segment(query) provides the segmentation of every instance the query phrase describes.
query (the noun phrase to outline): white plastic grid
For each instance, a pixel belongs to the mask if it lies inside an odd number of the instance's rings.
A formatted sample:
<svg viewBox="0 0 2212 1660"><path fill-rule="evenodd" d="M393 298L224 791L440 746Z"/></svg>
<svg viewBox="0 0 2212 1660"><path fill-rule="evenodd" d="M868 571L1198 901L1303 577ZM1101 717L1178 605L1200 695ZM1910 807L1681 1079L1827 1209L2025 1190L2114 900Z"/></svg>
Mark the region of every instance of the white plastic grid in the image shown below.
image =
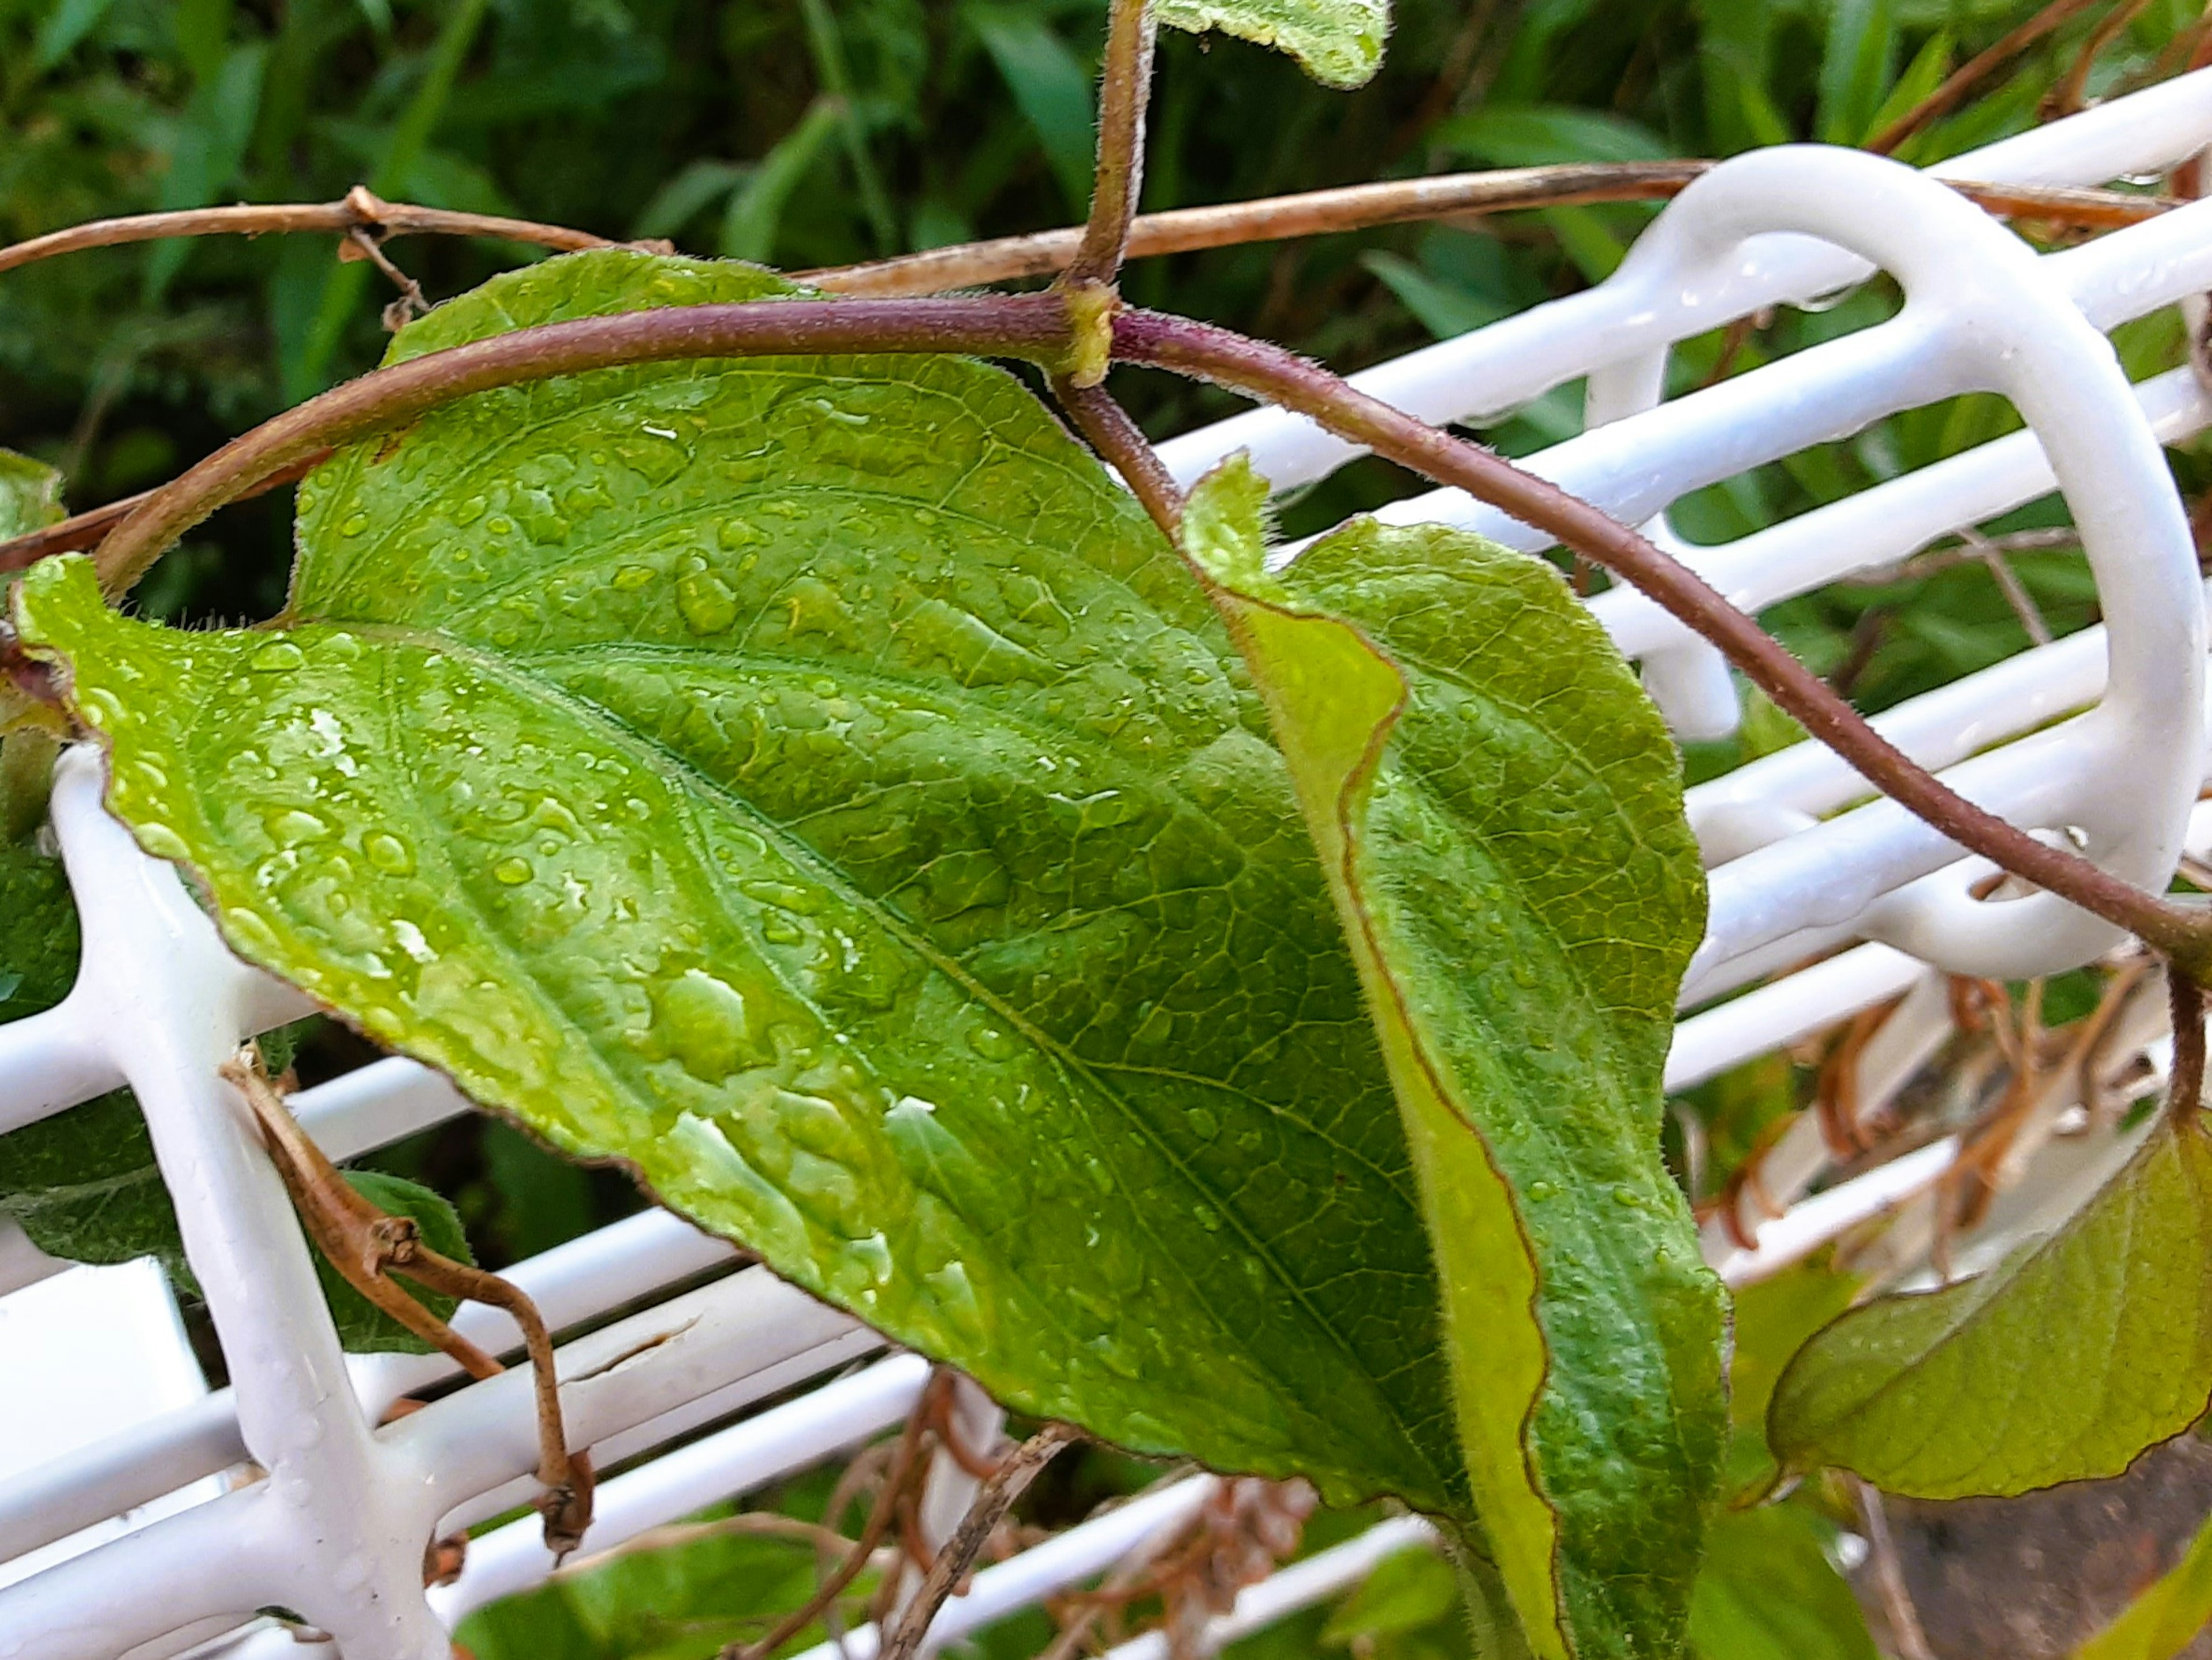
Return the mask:
<svg viewBox="0 0 2212 1660"><path fill-rule="evenodd" d="M2187 369L2129 388L2097 331L2212 289L2212 202L2042 258L1932 179L1851 152L1788 147L1721 166L1663 212L1615 277L1595 289L1355 376L1364 388L1432 420L1492 415L1585 375L1591 429L1530 464L1620 516L1653 520L1684 493L1916 404L1976 388L2009 396L2031 428L1724 546L1682 550L1737 603L1757 608L1904 555L2063 485L2096 575L2107 622L1900 706L1876 723L1904 747L2018 823L2072 834L2112 869L2161 884L2182 848L2212 854L2212 809L2192 807L2206 771L2203 589L2159 447L2212 423L2212 401ZM231 959L168 867L146 858L99 806L100 761L82 750L63 758L52 808L86 939L78 985L59 1008L0 1029L0 1130L128 1082L139 1096L234 1383L0 1480L0 1574L74 1551L0 1590L0 1660L290 1649L293 1635L251 1615L269 1604L296 1608L353 1660L429 1660L467 1612L541 1581L553 1566L529 1519L477 1537L458 1582L422 1590L424 1544L526 1498L537 1456L526 1377L510 1372L374 1428L392 1401L453 1371L443 1358L342 1356L297 1226L242 1107L214 1069L240 1038L304 1012L303 1000ZM1690 810L1712 868L1712 922L1685 1005L1830 954L1680 1023L1667 1073L1676 1091L1898 997L1905 1002L1856 1060L1863 1106L1883 1101L1950 1031L1941 970L2020 976L2075 966L2112 945L2112 931L2041 897L1982 904L1967 893L1988 872L1884 802L1826 751L1802 745L1691 792ZM669 1296L731 1253L665 1213L646 1213L514 1268L557 1330L643 1301L648 1305L560 1349L570 1433L605 1466L653 1454L603 1484L587 1553L836 1456L904 1418L927 1368L755 1268ZM2212 143L2212 71L2175 81L1942 165L1936 173L1993 182L2092 184L2164 170ZM1768 1160L1769 1195L1787 1207L1745 1250L1713 1226L1707 1254L1740 1284L1926 1190L1957 1151L1943 1141L1803 1200L1826 1152L1802 1126ZM1816 301L1879 267L1899 279L1906 303L1892 320L1660 405L1660 374L1671 344L1772 304ZM1212 1479L1167 1486L981 1572L932 1632L939 1644L1096 1574L1197 1511ZM391 1059L295 1098L301 1122L335 1158L355 1156L468 1109L442 1079ZM1732 721L1735 699L1710 650L1631 593L1611 591L1594 606L1682 733L1707 737ZM1239 447L1282 489L1322 476L1352 453L1298 417L1255 411L1164 447L1185 481ZM1215 1645L1335 1591L1425 1529L1395 1521L1251 1587L1206 1636ZM2045 1225L2124 1151L2106 1135L2053 1143L1999 1209L1997 1232ZM1386 510L1387 518L1442 518L1532 548L1541 538L1447 491ZM2165 1060L2159 998L2131 1003L2113 1057ZM0 1298L60 1270L0 1224ZM471 1304L455 1323L495 1351L516 1341L506 1316ZM941 1479L924 1501L934 1532L967 1502L960 1481ZM842 1372L769 1410L738 1417L754 1402ZM1155 1660L1165 1644L1151 1636L1115 1651ZM2042 1104L2046 1125L2071 1102L2067 1083ZM866 1631L845 1639L852 1660L874 1652Z"/></svg>

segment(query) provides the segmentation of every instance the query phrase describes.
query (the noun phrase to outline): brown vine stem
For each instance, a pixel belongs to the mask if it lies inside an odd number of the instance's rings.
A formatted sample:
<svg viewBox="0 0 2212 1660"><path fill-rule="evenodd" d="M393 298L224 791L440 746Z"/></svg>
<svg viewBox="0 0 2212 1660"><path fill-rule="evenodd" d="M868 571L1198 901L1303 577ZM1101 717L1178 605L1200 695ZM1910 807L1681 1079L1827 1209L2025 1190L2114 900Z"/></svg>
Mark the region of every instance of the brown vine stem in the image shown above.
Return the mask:
<svg viewBox="0 0 2212 1660"><path fill-rule="evenodd" d="M1051 1423L1006 1456L988 1479L950 1539L937 1555L921 1584L878 1651L878 1660L914 1660L940 1608L969 1572L999 1522L1042 1469L1063 1449L1083 1438L1082 1432L1067 1424Z"/></svg>
<svg viewBox="0 0 2212 1660"><path fill-rule="evenodd" d="M222 506L320 450L400 426L439 405L476 392L598 368L670 360L839 352L959 352L1029 358L1056 374L1064 368L1071 341L1066 308L1059 295L1040 295L942 300L773 301L663 308L587 319L522 330L376 370L286 411L227 445L154 494L112 531L94 556L104 587L112 596L126 593L175 539Z"/></svg>
<svg viewBox="0 0 2212 1660"><path fill-rule="evenodd" d="M1671 198L1716 164L1708 160L1573 164L1437 175L1138 216L1131 223L1123 258L1134 259L1425 221L1462 219L1507 210ZM861 265L815 270L797 274L813 286L850 296L892 297L927 295L1052 275L1071 263L1082 242L1085 228L1071 227L952 246ZM2098 189L1944 181L1999 217L2042 220L2091 228L2112 228L2140 222L2180 204L2166 198Z"/></svg>
<svg viewBox="0 0 2212 1660"><path fill-rule="evenodd" d="M1111 284L1122 261L1142 183L1146 116L1152 76L1155 29L1148 0L1112 0L1101 86L1094 192L1088 220L1064 276L1070 284Z"/></svg>
<svg viewBox="0 0 2212 1660"><path fill-rule="evenodd" d="M332 1268L374 1304L480 1381L501 1374L501 1364L392 1283L394 1272L437 1294L486 1304L506 1310L522 1330L533 1374L540 1444L540 1509L546 1546L559 1558L574 1550L590 1524L594 1481L587 1453L568 1449L550 1334L531 1298L501 1277L441 1255L422 1241L412 1219L388 1215L357 1191L299 1126L261 1064L258 1049L249 1044L218 1070L249 1104L270 1156L307 1232Z"/></svg>
<svg viewBox="0 0 2212 1660"><path fill-rule="evenodd" d="M1638 532L1490 452L1360 393L1333 374L1280 348L1188 319L1127 309L1112 319L1115 357L1201 379L1308 416L1333 433L1441 483L1465 489L1620 575L1717 647L1781 707L1886 794L1966 848L2130 932L2200 982L2212 973L2212 917L2173 908L2064 848L2048 845L1962 798L1881 736L1844 701L1743 612ZM378 370L274 418L196 465L125 520L94 557L110 593L125 592L179 535L262 479L315 449L399 427L439 404L489 388L618 365L678 359L821 353L960 352L1030 358L1054 375L1065 374L1076 344L1063 295L1048 294L932 300L785 301L655 309L526 329Z"/></svg>
<svg viewBox="0 0 2212 1660"><path fill-rule="evenodd" d="M1973 88L2037 41L2076 15L2098 3L2100 0L2052 0L2051 3L1958 69L1928 97L1866 143L1864 148L1876 154L1887 155L1920 131L1954 109Z"/></svg>
<svg viewBox="0 0 2212 1660"><path fill-rule="evenodd" d="M2087 82L2099 57L2148 5L2151 0L2120 0L2099 24L2050 98L2049 106L2054 116L2071 115L2084 108Z"/></svg>
<svg viewBox="0 0 2212 1660"><path fill-rule="evenodd" d="M1182 495L1148 441L1116 399L1102 386L1079 386L1062 375L1051 380L1053 393L1089 443L1121 475L1156 524L1172 543L1176 539L1183 507Z"/></svg>
<svg viewBox="0 0 2212 1660"><path fill-rule="evenodd" d="M1504 459L1360 393L1329 372L1277 347L1186 319L1129 310L1115 321L1115 358L1194 375L1308 416L1332 432L1441 483L1461 488L1614 572L1716 646L1784 709L1889 796L1961 846L2142 938L2195 979L2212 971L2212 946L2204 919L2177 909L2102 870L2075 852L2049 845L1960 796L1876 733L1852 708L1748 617L1641 533Z"/></svg>
<svg viewBox="0 0 2212 1660"><path fill-rule="evenodd" d="M2185 976L2169 973L2168 981L2174 1049L2168 1095L2168 1113L2180 1122L2193 1123L2196 1112L2201 1108L2206 1063L2205 994L2201 983Z"/></svg>
<svg viewBox="0 0 2212 1660"><path fill-rule="evenodd" d="M356 186L343 200L323 204L242 204L137 215L93 221L0 248L0 274L54 256L98 247L166 239L228 234L329 233L341 234L361 228L394 235L430 234L493 238L568 252L619 246L644 246L667 252L666 243L628 244L573 228L517 219L384 202L362 186Z"/></svg>

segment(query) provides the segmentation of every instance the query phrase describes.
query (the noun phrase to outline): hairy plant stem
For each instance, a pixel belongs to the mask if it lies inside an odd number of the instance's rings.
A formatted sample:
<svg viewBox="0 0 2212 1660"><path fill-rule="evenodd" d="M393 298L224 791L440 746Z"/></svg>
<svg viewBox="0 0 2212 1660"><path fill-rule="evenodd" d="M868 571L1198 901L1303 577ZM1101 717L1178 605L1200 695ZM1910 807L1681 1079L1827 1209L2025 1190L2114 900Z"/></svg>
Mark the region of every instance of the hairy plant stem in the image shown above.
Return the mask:
<svg viewBox="0 0 2212 1660"><path fill-rule="evenodd" d="M1183 507L1182 495L1146 438L1113 396L1102 386L1077 386L1068 377L1057 376L1051 381L1053 393L1088 442L1121 477L1158 527L1172 542L1176 538Z"/></svg>
<svg viewBox="0 0 2212 1660"><path fill-rule="evenodd" d="M1487 450L1454 436L1364 394L1326 370L1282 349L1186 319L1133 310L1116 318L1115 356L1121 361L1176 370L1306 415L1328 430L1439 483L1461 488L1613 572L1716 646L1784 710L1884 793L1961 846L2138 936L2200 982L2212 969L2212 945L2204 918L2169 905L2069 850L2051 846L1961 797L1875 732L1840 696L1698 575L1635 530Z"/></svg>
<svg viewBox="0 0 2212 1660"><path fill-rule="evenodd" d="M1472 220L1491 213L1546 207L1670 198L1717 164L1708 160L1580 163L1437 175L1138 216L1130 222L1123 260L1434 220ZM1084 239L1086 228L1071 227L935 249L884 260L797 273L816 287L856 297L914 296L1051 275L1071 265ZM2087 228L2111 228L2142 222L2180 204L2172 198L2098 189L1945 180L1953 188L2000 217L2044 221Z"/></svg>
<svg viewBox="0 0 2212 1660"><path fill-rule="evenodd" d="M1111 319L1114 357L1199 378L1305 415L1334 434L1439 483L1467 490L1619 575L1717 647L1781 707L1886 794L1966 848L2132 933L2200 984L2212 973L2212 916L2176 908L1966 800L1875 732L1844 699L1698 576L1633 529L1498 456L1361 393L1332 373L1281 348L1184 318L1127 309ZM314 450L402 427L437 405L489 388L604 368L679 359L825 353L957 352L1027 358L1063 378L1080 344L1060 294L929 300L784 301L662 308L524 329L379 370L278 416L198 464L129 516L94 556L108 593L125 593L174 539L222 506ZM1133 451L1141 435L1101 424L1102 443ZM1133 461L1131 471L1157 495L1159 477Z"/></svg>
<svg viewBox="0 0 2212 1660"><path fill-rule="evenodd" d="M1142 184L1146 116L1152 76L1155 31L1149 0L1112 0L1102 76L1094 189L1088 220L1064 277L1068 283L1111 284L1122 262Z"/></svg>
<svg viewBox="0 0 2212 1660"><path fill-rule="evenodd" d="M2171 1022L2174 1047L2169 1085L2167 1111L2183 1123L2194 1123L2197 1112L2202 1108L2206 1062L2205 993L2201 983L2181 974L2168 974Z"/></svg>
<svg viewBox="0 0 2212 1660"><path fill-rule="evenodd" d="M88 550L97 546L117 525L157 495L158 489L147 489L0 544L0 575L24 569L52 554ZM233 499L248 499L294 482L329 458L329 450L318 448Z"/></svg>

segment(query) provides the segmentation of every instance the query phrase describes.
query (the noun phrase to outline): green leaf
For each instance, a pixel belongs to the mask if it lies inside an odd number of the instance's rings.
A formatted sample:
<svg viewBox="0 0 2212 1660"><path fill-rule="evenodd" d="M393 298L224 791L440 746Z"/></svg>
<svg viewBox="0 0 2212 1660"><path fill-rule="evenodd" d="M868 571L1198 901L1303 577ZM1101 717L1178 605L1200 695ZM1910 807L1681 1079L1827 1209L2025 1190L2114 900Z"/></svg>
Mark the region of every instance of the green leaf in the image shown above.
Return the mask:
<svg viewBox="0 0 2212 1660"><path fill-rule="evenodd" d="M1460 1598L1459 1583L1450 1566L1435 1548L1418 1546L1399 1551L1377 1564L1349 1597L1333 1611L1321 1635L1321 1642L1333 1648L1360 1644L1363 1655L1369 1653L1377 1639L1425 1629L1446 1620L1457 1620Z"/></svg>
<svg viewBox="0 0 2212 1660"><path fill-rule="evenodd" d="M1725 1432L1721 1292L1698 1256L1693 1223L1659 1158L1660 1079L1677 984L1703 925L1703 878L1681 810L1677 758L1657 715L1553 567L1450 530L1358 522L1317 542L1278 578L1263 569L1260 525L1267 487L1239 456L1200 483L1187 507L1183 532L1263 693L1381 1030L1443 1271L1455 1411L1485 1547L1535 1654L1668 1654L1678 1645Z"/></svg>
<svg viewBox="0 0 2212 1660"><path fill-rule="evenodd" d="M1879 1660L1856 1597L1826 1556L1825 1547L1836 1532L1832 1524L1795 1503L1723 1515L1711 1530L1709 1552L1692 1601L1689 1651L1698 1660Z"/></svg>
<svg viewBox="0 0 2212 1660"><path fill-rule="evenodd" d="M908 1344L951 1360L1022 1411L1074 1420L1121 1444L1262 1474L1310 1474L1332 1499L1394 1493L1427 1512L1464 1511L1436 1281L1407 1152L1352 965L1260 703L1205 596L1138 507L1010 374L957 358L693 362L608 371L469 398L337 457L306 481L290 614L281 628L191 634L142 624L104 607L82 560L50 561L17 590L27 637L70 661L75 708L112 748L112 804L155 854L188 861L232 946L573 1155L628 1161L663 1200ZM394 342L395 358L560 316L785 292L752 269L611 251L549 260L443 306Z"/></svg>
<svg viewBox="0 0 2212 1660"><path fill-rule="evenodd" d="M1161 24L1199 33L1212 29L1286 52L1322 84L1347 89L1365 84L1378 69L1391 20L1388 0L1155 0L1152 15Z"/></svg>
<svg viewBox="0 0 2212 1660"><path fill-rule="evenodd" d="M2212 1521L2198 1531L2180 1562L2146 1589L2110 1624L2074 1650L2073 1660L2171 1660L2184 1651L2212 1620Z"/></svg>
<svg viewBox="0 0 2212 1660"><path fill-rule="evenodd" d="M772 1620L805 1604L819 1573L812 1548L801 1541L716 1529L709 1521L684 1527L677 1541L659 1548L633 1548L595 1565L562 1574L534 1590L496 1602L470 1616L455 1634L459 1644L480 1660L710 1660L727 1645L760 1638ZM865 1594L874 1575L860 1579L856 1589ZM805 1636L784 1651L805 1646Z"/></svg>
<svg viewBox="0 0 2212 1660"><path fill-rule="evenodd" d="M773 255L787 201L813 167L823 149L838 130L842 118L840 106L834 100L817 98L795 127L778 142L731 193L720 237L721 252L738 258L766 259Z"/></svg>
<svg viewBox="0 0 2212 1660"><path fill-rule="evenodd" d="M1073 210L1079 214L1089 202L1096 148L1093 76L1040 14L1032 9L994 3L970 3L960 14L983 44L1036 138Z"/></svg>
<svg viewBox="0 0 2212 1660"><path fill-rule="evenodd" d="M1574 161L1625 162L1665 159L1671 152L1664 141L1644 125L1617 115L1561 106L1535 105L1489 105L1437 123L1429 132L1426 143L1492 167L1529 167Z"/></svg>
<svg viewBox="0 0 2212 1660"><path fill-rule="evenodd" d="M1934 1499L2014 1494L2057 1482L2119 1474L2144 1448L2178 1432L2201 1415L2212 1392L2212 1283L2203 1269L2212 1240L2212 1140L2198 1114L2182 1122L2164 1119L2117 1177L2053 1233L2024 1244L1986 1274L1930 1292L1881 1298L1849 1312L1814 1338L1786 1370L1770 1408L1769 1440L1786 1467L1802 1470L1825 1464L1851 1469L1889 1493Z"/></svg>
<svg viewBox="0 0 2212 1660"><path fill-rule="evenodd" d="M1776 1387L1791 1359L1819 1331L1847 1309L1859 1285L1856 1276L1835 1271L1825 1260L1816 1258L1734 1292L1733 1335L1729 1368L1729 1410L1732 1432L1727 1463L1727 1490L1735 1493L1765 1489L1773 1483L1778 1464L1765 1441L1767 1412Z"/></svg>
<svg viewBox="0 0 2212 1660"><path fill-rule="evenodd" d="M11 450L0 448L0 541L15 538L58 521L65 515L61 499L62 477L58 470Z"/></svg>

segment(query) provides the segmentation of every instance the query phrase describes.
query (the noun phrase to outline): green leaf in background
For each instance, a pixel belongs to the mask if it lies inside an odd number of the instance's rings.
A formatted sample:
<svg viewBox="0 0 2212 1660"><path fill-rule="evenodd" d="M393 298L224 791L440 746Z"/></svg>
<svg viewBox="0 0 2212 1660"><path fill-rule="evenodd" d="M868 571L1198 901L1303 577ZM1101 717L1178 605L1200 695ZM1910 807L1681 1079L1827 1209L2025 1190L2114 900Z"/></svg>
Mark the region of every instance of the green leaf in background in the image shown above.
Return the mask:
<svg viewBox="0 0 2212 1660"><path fill-rule="evenodd" d="M767 261L773 254L787 201L814 167L827 143L840 131L843 118L841 106L831 99L817 97L796 126L781 138L732 191L720 235L721 252L734 258Z"/></svg>
<svg viewBox="0 0 2212 1660"><path fill-rule="evenodd" d="M2142 1592L2116 1619L2073 1651L2073 1660L2174 1660L2212 1621L2212 1521L2209 1521L2196 1535L2180 1562Z"/></svg>
<svg viewBox="0 0 2212 1660"><path fill-rule="evenodd" d="M56 469L14 451L0 448L0 540L10 539L58 521L65 515L61 499L62 475Z"/></svg>
<svg viewBox="0 0 2212 1660"><path fill-rule="evenodd" d="M233 183L246 156L260 100L268 48L262 43L239 46L221 56L198 84L178 125L159 203L163 210L177 210L207 205ZM157 302L195 245L186 238L155 242L149 256L143 292L149 303Z"/></svg>
<svg viewBox="0 0 2212 1660"><path fill-rule="evenodd" d="M1857 1600L1826 1553L1835 1527L1795 1502L1768 1508L1725 1513L1712 1526L1707 1558L1692 1599L1688 1649L1696 1660L1879 1660Z"/></svg>
<svg viewBox="0 0 2212 1660"><path fill-rule="evenodd" d="M1259 701L1199 586L1135 503L1010 374L957 358L693 362L598 373L470 398L337 458L306 483L291 614L279 628L191 634L138 623L104 607L82 560L51 561L17 589L28 637L70 661L75 706L112 747L112 804L153 851L191 865L231 945L575 1156L623 1158L672 1207L760 1251L781 1274L970 1373L1022 1411L1074 1420L1121 1444L1268 1475L1308 1474L1333 1497L1395 1493L1425 1511L1464 1510L1435 1278L1408 1155L1352 964ZM566 315L786 292L754 269L610 251L548 260L447 304L399 336L395 357Z"/></svg>
<svg viewBox="0 0 2212 1660"><path fill-rule="evenodd" d="M1770 1487L1778 1468L1765 1439L1767 1412L1776 1387L1792 1357L1819 1331L1847 1310L1860 1282L1855 1275L1837 1272L1823 1256L1802 1262L1777 1275L1736 1290L1733 1295L1733 1337L1729 1368L1730 1446L1727 1466L1727 1490L1738 1495Z"/></svg>
<svg viewBox="0 0 2212 1660"><path fill-rule="evenodd" d="M1891 86L1897 46L1897 31L1890 0L1832 0L1825 47L1820 58L1816 134L1822 143L1855 145L1873 136L1872 123Z"/></svg>
<svg viewBox="0 0 2212 1660"><path fill-rule="evenodd" d="M1087 207L1091 185L1096 145L1093 76L1040 14L1028 8L980 2L963 6L961 15L984 46L1032 130L1073 212L1079 215Z"/></svg>
<svg viewBox="0 0 2212 1660"><path fill-rule="evenodd" d="M1470 1647L1457 1574L1438 1549L1417 1546L1399 1551L1378 1563L1350 1596L1332 1611L1318 1640L1328 1648L1352 1648L1361 1660L1466 1660Z"/></svg>
<svg viewBox="0 0 2212 1660"><path fill-rule="evenodd" d="M2014 1494L2061 1481L2119 1474L2144 1448L2178 1432L2202 1414L2212 1389L2212 1284L2203 1269L2212 1243L2212 1135L2195 1113L2184 1122L2164 1118L2120 1173L2052 1234L2027 1243L1987 1273L1935 1292L1882 1298L1850 1311L1816 1336L1787 1368L1771 1404L1769 1441L1789 1469L1828 1465L1852 1470L1889 1493L1932 1499Z"/></svg>
<svg viewBox="0 0 2212 1660"><path fill-rule="evenodd" d="M1546 105L1489 105L1443 120L1430 130L1426 141L1454 155L1491 167L1519 167L1578 161L1624 162L1665 159L1670 153L1665 142L1649 129L1626 118L1601 112Z"/></svg>
<svg viewBox="0 0 2212 1660"><path fill-rule="evenodd" d="M1278 578L1263 569L1261 527L1267 486L1239 456L1200 483L1185 512L1185 547L1206 574L1268 708L1381 1030L1442 1270L1456 1418L1486 1551L1536 1655L1666 1654L1678 1645L1725 1432L1721 1292L1698 1256L1692 1220L1659 1158L1660 1077L1680 976L1703 927L1703 877L1681 809L1678 760L1657 715L1553 567L1455 532L1358 520L1316 543Z"/></svg>
<svg viewBox="0 0 2212 1660"><path fill-rule="evenodd" d="M459 1644L478 1660L709 1660L730 1645L760 1638L777 1618L805 1604L819 1574L812 1546L802 1541L738 1531L711 1518L665 1529L669 1541L655 1548L646 1540L606 1560L559 1574L545 1585L493 1604L470 1616L455 1633ZM864 1594L874 1576L867 1575L855 1587ZM805 1646L819 1627L790 1646Z"/></svg>
<svg viewBox="0 0 2212 1660"><path fill-rule="evenodd" d="M1213 29L1285 52L1297 61L1314 79L1328 86L1347 89L1365 84L1378 69L1390 21L1389 0L1154 0L1152 14L1160 24L1200 33Z"/></svg>

